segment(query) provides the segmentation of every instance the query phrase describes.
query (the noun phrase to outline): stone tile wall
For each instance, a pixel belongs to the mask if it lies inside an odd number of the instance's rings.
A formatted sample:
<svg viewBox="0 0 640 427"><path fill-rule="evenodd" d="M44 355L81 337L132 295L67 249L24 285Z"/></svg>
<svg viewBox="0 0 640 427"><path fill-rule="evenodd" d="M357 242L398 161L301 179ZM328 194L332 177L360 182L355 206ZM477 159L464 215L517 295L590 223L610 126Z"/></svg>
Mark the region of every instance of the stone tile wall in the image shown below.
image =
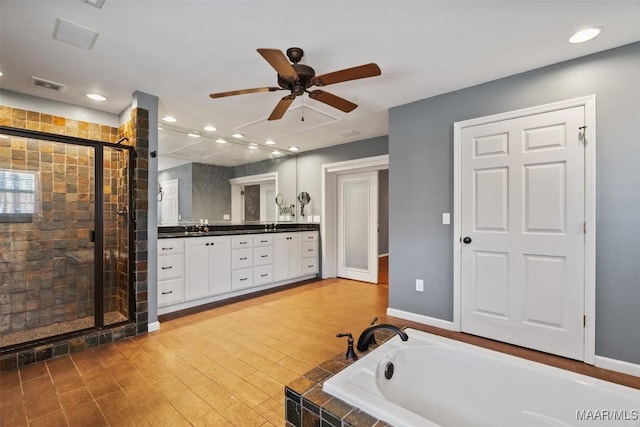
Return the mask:
<svg viewBox="0 0 640 427"><path fill-rule="evenodd" d="M88 148L65 144L16 138L6 140L0 139L0 168L24 170L41 169L43 189L51 187L51 192L42 191L42 213L58 219L56 225L37 230L31 224L0 224L0 234L9 237L0 241L0 329L40 321L65 317L73 310L79 312L93 306L93 269L84 267L83 242L87 242L89 230L94 227L81 222L87 220L95 197L85 189L92 187L93 176L89 171L92 158L82 151ZM112 127L3 106L0 106L0 125L10 127L113 143L123 136L127 136L141 158L134 160L134 187L135 232L133 272L136 312L132 314L132 324L99 331L91 331L82 335L18 351L0 351L0 370L6 370L147 332L147 246L146 223L148 162L148 112L140 109L133 110L131 120L119 128ZM116 287L109 296L109 304L128 309L128 270L123 274L124 284ZM128 166L115 163L109 185L119 185L129 179L123 171ZM10 267L5 259L10 251L18 251L25 269ZM115 232L116 244L127 244L128 232ZM55 258L56 250L75 253L76 257ZM36 285L44 291L44 301L33 297ZM117 258L116 263L130 263L126 254ZM73 273L82 280L74 280L75 286L65 274ZM123 201L116 198L108 202L120 206ZM22 314L10 318L9 310ZM40 307L50 302L57 308ZM44 262L46 268L32 269ZM77 296L74 303L70 294L75 292ZM105 208L112 212L112 207L105 204ZM68 227L70 221L77 227Z"/></svg>

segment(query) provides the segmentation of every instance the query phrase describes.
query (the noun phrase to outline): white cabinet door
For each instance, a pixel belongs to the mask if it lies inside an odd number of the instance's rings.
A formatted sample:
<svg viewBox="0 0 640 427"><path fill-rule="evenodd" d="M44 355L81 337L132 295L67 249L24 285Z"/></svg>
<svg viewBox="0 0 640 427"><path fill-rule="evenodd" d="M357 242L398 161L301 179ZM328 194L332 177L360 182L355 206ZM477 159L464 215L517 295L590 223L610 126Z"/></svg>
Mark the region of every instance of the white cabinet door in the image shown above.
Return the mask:
<svg viewBox="0 0 640 427"><path fill-rule="evenodd" d="M302 275L302 239L300 233L281 233L274 238L274 277L276 281L285 280Z"/></svg>
<svg viewBox="0 0 640 427"><path fill-rule="evenodd" d="M211 278L210 271L210 238L202 237L188 238L185 244L185 299L193 299L205 297L209 295Z"/></svg>
<svg viewBox="0 0 640 427"><path fill-rule="evenodd" d="M219 237L210 239L210 276L211 278L209 291L211 295L215 295L232 291L231 290L231 241L229 237Z"/></svg>

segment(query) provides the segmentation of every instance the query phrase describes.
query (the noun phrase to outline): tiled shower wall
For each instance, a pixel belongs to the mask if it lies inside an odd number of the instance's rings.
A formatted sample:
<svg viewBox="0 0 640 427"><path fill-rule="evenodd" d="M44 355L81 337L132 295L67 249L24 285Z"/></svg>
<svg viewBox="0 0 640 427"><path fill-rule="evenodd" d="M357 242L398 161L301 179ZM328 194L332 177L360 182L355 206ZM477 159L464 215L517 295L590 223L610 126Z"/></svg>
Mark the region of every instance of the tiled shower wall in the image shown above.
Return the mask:
<svg viewBox="0 0 640 427"><path fill-rule="evenodd" d="M134 164L134 183L133 206L127 206L137 214L133 225L135 236L134 245L133 276L135 303L135 312L131 314L132 324L107 329L90 331L82 335L56 341L41 346L13 352L7 351L0 353L0 370L8 370L49 358L59 356L147 332L148 315L147 292L147 226L148 126L148 114L146 110L134 109L130 120L118 129L112 127L3 106L0 106L0 125L10 127L113 143L123 136L127 136L139 155ZM0 287L0 321L5 323L5 312L14 300L18 310L24 305L24 324L27 322L27 307L35 308L27 303L27 287L30 279L27 271L22 272L10 271L9 279L25 289L23 305L21 296L12 297ZM0 252L6 254L5 245L17 245L25 251L25 262L40 262L43 254L29 255L40 259L27 260L27 249L30 244L26 238L31 231L26 230L28 224L4 224L11 230L0 230L3 236L10 236L0 241ZM6 150L1 157L10 159L12 168L24 162L25 167L43 159L43 154L24 143L24 150L19 144L14 148L11 142L9 147L1 145L0 150ZM114 303L128 308L128 301L123 302L129 289L120 288L115 292ZM66 169L67 151L63 152L51 151L53 175L56 155L60 161L64 156ZM70 199L77 198L76 203L84 203L83 199L92 197L79 191L74 195L69 195ZM118 165L115 180L127 179L124 173L125 165ZM62 200L51 199L52 215L56 215L54 207L62 208ZM58 187L72 185L65 172L64 184L58 183ZM45 230L46 232L57 233L58 240L62 240L62 230ZM116 239L128 239L128 233L116 234ZM76 170L77 183L86 179ZM0 273L6 273L7 265L0 267ZM117 262L130 262L126 258L120 257ZM93 278L87 278L86 283L93 283ZM66 207L57 211L68 213ZM54 178L50 185L57 185ZM31 233L32 243L36 236ZM36 241L41 241L42 233Z"/></svg>
<svg viewBox="0 0 640 427"><path fill-rule="evenodd" d="M93 228L94 205L93 182L93 148L73 146L59 143L16 137L0 140L0 169L35 172L38 176L37 201L38 208L32 223L0 223L0 234L5 237L0 255L0 333L10 333L80 318L92 315L94 307L93 294L93 250L89 240L89 233Z"/></svg>

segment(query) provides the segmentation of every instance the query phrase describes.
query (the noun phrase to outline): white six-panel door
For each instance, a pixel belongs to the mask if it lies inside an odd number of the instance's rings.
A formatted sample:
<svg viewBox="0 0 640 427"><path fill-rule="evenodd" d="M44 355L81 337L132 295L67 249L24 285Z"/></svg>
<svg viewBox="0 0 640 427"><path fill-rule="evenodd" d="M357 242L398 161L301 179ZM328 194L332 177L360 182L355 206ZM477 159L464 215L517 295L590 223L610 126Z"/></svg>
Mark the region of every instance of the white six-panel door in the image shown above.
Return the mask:
<svg viewBox="0 0 640 427"><path fill-rule="evenodd" d="M584 106L579 106L540 114L463 128L461 132L461 223L460 227L462 243L460 257L461 329L466 332L580 360L584 360L584 329L583 325L585 281L584 274L585 245L584 224L584 148L579 129L584 125Z"/></svg>
<svg viewBox="0 0 640 427"><path fill-rule="evenodd" d="M337 276L366 282L377 283L378 279L378 218L377 214L378 194L378 171L340 175L337 177L338 193L338 265Z"/></svg>

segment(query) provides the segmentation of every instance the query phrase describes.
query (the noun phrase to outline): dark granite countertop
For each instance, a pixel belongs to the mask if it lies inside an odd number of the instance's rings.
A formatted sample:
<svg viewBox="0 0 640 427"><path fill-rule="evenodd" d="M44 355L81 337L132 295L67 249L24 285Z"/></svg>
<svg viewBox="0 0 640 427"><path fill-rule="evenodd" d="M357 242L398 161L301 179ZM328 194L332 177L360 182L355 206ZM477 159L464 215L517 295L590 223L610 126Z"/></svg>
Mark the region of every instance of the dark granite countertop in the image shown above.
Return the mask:
<svg viewBox="0 0 640 427"><path fill-rule="evenodd" d="M290 223L282 224L265 223L263 224L244 224L222 225L209 225L209 232L196 231L196 226L167 226L158 228L158 239L169 238L200 237L218 236L251 234L268 234L288 232L315 231L319 231L319 224L315 223Z"/></svg>

